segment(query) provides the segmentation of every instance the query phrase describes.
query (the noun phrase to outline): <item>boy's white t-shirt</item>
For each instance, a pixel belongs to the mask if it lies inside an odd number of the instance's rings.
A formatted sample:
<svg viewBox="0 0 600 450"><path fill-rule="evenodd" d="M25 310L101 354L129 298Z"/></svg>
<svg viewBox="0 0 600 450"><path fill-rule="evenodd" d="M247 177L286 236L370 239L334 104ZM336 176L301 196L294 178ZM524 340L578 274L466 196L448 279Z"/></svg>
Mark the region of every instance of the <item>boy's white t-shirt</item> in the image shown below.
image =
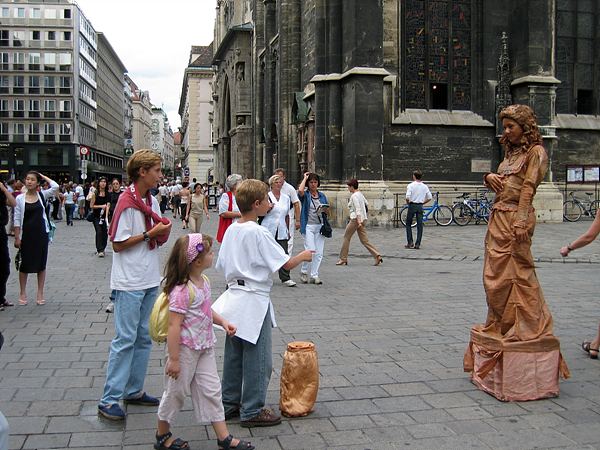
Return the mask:
<svg viewBox="0 0 600 450"><path fill-rule="evenodd" d="M113 261L111 273L111 289L127 291L143 290L159 286L161 281L160 272L159 250L158 246L150 250L148 243L142 241L136 245L120 252L113 252ZM122 242L133 236L142 234L146 229L145 217L142 212L133 208L127 208L120 215L114 242ZM152 196L152 210L161 217L159 202Z"/></svg>
<svg viewBox="0 0 600 450"><path fill-rule="evenodd" d="M234 222L227 230L219 251L218 259L215 268L224 273L227 283L236 280L244 280L264 286L268 291L273 283L271 275L282 267L290 258L272 236L269 230L255 222L246 222L242 223Z"/></svg>
<svg viewBox="0 0 600 450"><path fill-rule="evenodd" d="M272 283L271 275L287 262L290 258L278 244L267 229L253 222L233 223L227 230L219 251L216 269L224 273L229 287L217 300L212 306L213 310L237 327L236 336L253 344L258 340L266 314L270 312L272 326L276 326L273 308L269 296Z"/></svg>

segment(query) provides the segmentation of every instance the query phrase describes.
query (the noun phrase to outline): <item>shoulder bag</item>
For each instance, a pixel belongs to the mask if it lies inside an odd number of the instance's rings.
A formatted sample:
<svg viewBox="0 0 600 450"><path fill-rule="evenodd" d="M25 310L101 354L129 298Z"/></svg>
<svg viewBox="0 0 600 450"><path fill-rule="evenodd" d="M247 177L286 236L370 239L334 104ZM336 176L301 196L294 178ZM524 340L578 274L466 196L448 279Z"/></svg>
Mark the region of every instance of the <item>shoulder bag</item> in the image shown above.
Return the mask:
<svg viewBox="0 0 600 450"><path fill-rule="evenodd" d="M222 243L223 238L226 230L232 223L234 219L228 218L224 218L219 215L219 224L216 238L217 242ZM233 207L233 196L232 192L227 192L229 199L229 203L228 212L231 212Z"/></svg>

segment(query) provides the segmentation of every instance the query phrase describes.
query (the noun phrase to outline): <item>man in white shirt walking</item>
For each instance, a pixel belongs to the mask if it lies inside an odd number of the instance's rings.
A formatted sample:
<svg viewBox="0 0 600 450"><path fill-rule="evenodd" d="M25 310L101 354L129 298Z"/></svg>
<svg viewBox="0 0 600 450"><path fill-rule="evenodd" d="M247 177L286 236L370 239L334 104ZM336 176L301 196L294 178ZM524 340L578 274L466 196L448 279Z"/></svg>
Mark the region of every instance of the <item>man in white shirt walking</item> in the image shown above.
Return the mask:
<svg viewBox="0 0 600 450"><path fill-rule="evenodd" d="M294 237L295 230L300 230L300 214L301 206L297 191L293 186L286 181L286 174L284 168L276 168L273 175L278 175L285 181L280 191L288 196L289 196L293 207L289 210L289 231L288 250L288 254L292 254Z"/></svg>
<svg viewBox="0 0 600 450"><path fill-rule="evenodd" d="M404 248L410 248L419 249L421 243L423 231L423 205L427 203L432 199L432 195L427 185L422 182L422 172L419 170L415 170L412 176L413 182L408 185L406 193L406 202L408 205L408 211L406 223L406 227L407 243ZM416 217L417 227L417 239L413 245L412 225L413 217Z"/></svg>

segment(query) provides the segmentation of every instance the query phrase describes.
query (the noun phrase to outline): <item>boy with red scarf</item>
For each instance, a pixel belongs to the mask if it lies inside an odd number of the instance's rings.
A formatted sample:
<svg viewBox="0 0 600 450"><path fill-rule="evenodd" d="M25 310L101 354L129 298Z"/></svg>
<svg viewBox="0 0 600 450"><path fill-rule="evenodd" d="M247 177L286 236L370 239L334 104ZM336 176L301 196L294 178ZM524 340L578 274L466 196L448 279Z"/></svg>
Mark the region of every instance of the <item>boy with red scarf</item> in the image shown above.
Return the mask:
<svg viewBox="0 0 600 450"><path fill-rule="evenodd" d="M148 322L151 310L157 297L160 278L158 247L168 240L171 224L168 219L162 218L158 202L149 192L162 179L160 155L150 150L139 150L128 160L127 173L132 183L120 196L109 229L109 236L114 250L111 277L111 288L115 294L114 307L115 338L111 342L106 381L102 398L98 405L98 414L112 420L124 420L125 414L118 401L122 399L126 403L158 407L159 400L143 392L143 386L152 345L148 329Z"/></svg>

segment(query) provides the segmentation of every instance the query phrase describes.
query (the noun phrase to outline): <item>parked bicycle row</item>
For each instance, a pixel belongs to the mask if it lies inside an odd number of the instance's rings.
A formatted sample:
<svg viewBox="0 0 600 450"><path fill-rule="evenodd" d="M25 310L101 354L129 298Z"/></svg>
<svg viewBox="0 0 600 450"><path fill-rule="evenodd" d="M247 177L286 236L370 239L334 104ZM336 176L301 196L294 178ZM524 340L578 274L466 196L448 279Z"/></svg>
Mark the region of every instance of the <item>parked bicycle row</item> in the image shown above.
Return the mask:
<svg viewBox="0 0 600 450"><path fill-rule="evenodd" d="M470 193L463 193L454 200L452 206L442 205L439 202L439 191L433 195L433 204L423 207L423 222L433 219L437 225L444 226L448 226L454 223L460 226L464 226L470 223L487 223L491 212L493 202L489 198L490 191L480 191L474 195ZM406 205L396 209L394 222L397 227L399 222L406 227L408 211L408 206ZM413 219L411 226L416 227L416 219Z"/></svg>

